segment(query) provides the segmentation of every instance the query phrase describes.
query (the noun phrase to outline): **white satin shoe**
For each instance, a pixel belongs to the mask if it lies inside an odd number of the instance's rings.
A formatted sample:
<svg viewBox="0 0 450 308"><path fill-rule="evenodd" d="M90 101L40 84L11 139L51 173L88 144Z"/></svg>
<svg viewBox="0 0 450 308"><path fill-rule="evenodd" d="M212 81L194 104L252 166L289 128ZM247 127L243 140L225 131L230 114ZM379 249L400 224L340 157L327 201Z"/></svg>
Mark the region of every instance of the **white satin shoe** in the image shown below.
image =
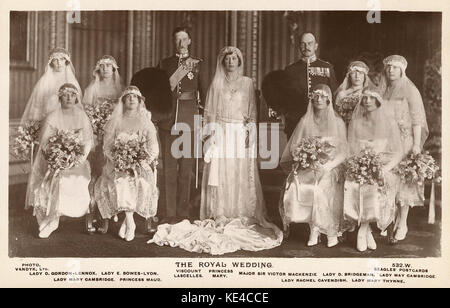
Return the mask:
<svg viewBox="0 0 450 308"><path fill-rule="evenodd" d="M405 227L398 227L398 228L395 234L395 239L399 241L404 240L406 237L408 230L407 226L403 226Z"/></svg>
<svg viewBox="0 0 450 308"><path fill-rule="evenodd" d="M363 252L367 250L367 234L364 234L364 233L361 228L360 228L358 232L357 239L357 250L361 252Z"/></svg>
<svg viewBox="0 0 450 308"><path fill-rule="evenodd" d="M377 246L377 245L373 237L373 235L370 229L367 232L367 239L366 237L367 244L367 248L371 250L376 250Z"/></svg>
<svg viewBox="0 0 450 308"><path fill-rule="evenodd" d="M338 238L337 236L327 236L327 247L331 248L332 247L336 246L339 243Z"/></svg>
<svg viewBox="0 0 450 308"><path fill-rule="evenodd" d="M134 224L131 226L127 227L126 236L125 235L125 240L129 242L130 241L132 241L135 237L135 233L136 225Z"/></svg>
<svg viewBox="0 0 450 308"><path fill-rule="evenodd" d="M124 220L119 230L119 233L118 234L120 238L125 239L126 233L126 227L127 229L126 221Z"/></svg>
<svg viewBox="0 0 450 308"><path fill-rule="evenodd" d="M309 247L317 245L320 241L320 233L317 231L312 230L310 234L310 236L308 241L307 246L310 246Z"/></svg>
<svg viewBox="0 0 450 308"><path fill-rule="evenodd" d="M40 231L39 236L41 239L45 239L49 237L59 226L59 219L55 220L50 222Z"/></svg>

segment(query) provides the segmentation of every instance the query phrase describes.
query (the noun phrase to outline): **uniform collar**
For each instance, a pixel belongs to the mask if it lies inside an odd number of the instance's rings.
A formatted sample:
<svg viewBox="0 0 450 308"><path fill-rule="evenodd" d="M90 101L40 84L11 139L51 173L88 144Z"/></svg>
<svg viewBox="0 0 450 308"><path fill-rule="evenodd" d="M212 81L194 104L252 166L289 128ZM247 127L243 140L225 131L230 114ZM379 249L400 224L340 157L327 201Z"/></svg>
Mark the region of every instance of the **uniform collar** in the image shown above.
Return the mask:
<svg viewBox="0 0 450 308"><path fill-rule="evenodd" d="M313 57L302 57L301 60L306 63L309 58L309 63L313 63L314 62L317 60L317 56L315 55L311 56Z"/></svg>

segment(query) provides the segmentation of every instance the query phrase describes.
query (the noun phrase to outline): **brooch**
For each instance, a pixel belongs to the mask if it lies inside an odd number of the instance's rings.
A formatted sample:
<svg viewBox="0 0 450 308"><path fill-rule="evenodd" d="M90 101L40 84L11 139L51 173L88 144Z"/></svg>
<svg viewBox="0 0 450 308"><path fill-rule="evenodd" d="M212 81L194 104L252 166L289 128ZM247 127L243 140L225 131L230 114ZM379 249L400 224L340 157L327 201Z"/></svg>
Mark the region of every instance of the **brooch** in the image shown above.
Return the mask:
<svg viewBox="0 0 450 308"><path fill-rule="evenodd" d="M187 74L188 79L191 80L194 78L194 75L192 71L188 71L190 72Z"/></svg>

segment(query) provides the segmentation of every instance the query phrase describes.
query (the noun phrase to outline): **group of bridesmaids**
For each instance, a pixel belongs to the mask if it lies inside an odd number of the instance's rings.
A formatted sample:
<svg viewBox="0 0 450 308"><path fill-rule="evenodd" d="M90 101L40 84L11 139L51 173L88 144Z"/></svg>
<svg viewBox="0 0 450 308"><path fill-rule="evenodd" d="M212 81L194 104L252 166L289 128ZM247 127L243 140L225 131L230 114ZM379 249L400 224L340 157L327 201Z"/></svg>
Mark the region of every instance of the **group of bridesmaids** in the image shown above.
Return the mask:
<svg viewBox="0 0 450 308"><path fill-rule="evenodd" d="M129 136L135 133L146 138L145 146L151 161L157 160L159 153L156 130L151 120L151 113L145 109L144 98L137 87L130 86L123 89L116 60L111 56L104 56L99 59L93 71L93 80L85 90L84 97L77 81L69 52L61 48L57 48L51 51L45 72L34 88L21 121L22 126L31 121L40 121L39 149L32 166L26 194L26 207L33 207L39 226L39 238L47 238L58 228L60 216L81 217L93 211L93 202L97 205L99 211L104 218L110 218L121 212L126 212L126 217L121 226L119 235L128 241L134 239L135 225L132 213L136 212L146 218L155 216L157 206L157 194L155 168L151 166L140 173L136 179L137 184L114 178L114 164L111 152L114 145L115 138L120 135ZM45 158L44 152L51 137L59 131L76 131L82 141L84 154L78 161L76 165L58 172L51 172ZM113 110L109 120L105 126L102 134L94 134L92 121L84 111L91 106L99 106L106 103L111 105ZM106 232L108 226L104 225L102 231Z"/></svg>

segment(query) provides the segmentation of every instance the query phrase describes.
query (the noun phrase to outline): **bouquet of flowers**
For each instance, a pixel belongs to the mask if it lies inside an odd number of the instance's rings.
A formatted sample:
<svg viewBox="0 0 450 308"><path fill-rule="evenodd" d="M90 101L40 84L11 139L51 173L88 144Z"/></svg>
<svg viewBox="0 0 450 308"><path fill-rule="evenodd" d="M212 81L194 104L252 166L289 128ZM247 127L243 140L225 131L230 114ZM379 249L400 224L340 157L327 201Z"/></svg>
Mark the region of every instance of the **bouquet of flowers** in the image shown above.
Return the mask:
<svg viewBox="0 0 450 308"><path fill-rule="evenodd" d="M18 136L14 139L13 150L14 154L20 159L29 159L31 154L33 156L34 146L39 144L39 137L40 125L41 125L40 121L30 121L18 127Z"/></svg>
<svg viewBox="0 0 450 308"><path fill-rule="evenodd" d="M346 180L354 182L362 185L366 184L371 185L377 185L380 187L384 187L384 181L383 176L381 159L380 154L375 153L371 148L367 147L360 152L360 153L349 158L347 160L345 163L345 176Z"/></svg>
<svg viewBox="0 0 450 308"><path fill-rule="evenodd" d="M336 103L336 111L341 117L347 125L349 123L352 117L352 114L355 107L359 101L361 97L360 95L351 95L349 96L343 98L343 99Z"/></svg>
<svg viewBox="0 0 450 308"><path fill-rule="evenodd" d="M94 134L98 136L103 136L104 132L103 129L106 123L109 119L111 115L114 108L114 104L109 100L102 102L104 103L93 105L95 104L86 104L85 109L86 113L90 119Z"/></svg>
<svg viewBox="0 0 450 308"><path fill-rule="evenodd" d="M156 168L156 163L152 159L146 149L147 140L144 136L140 136L135 133L130 134L126 133L122 133L117 136L112 150L115 172L118 173L124 173L130 176L136 175L139 169L147 170L150 166Z"/></svg>
<svg viewBox="0 0 450 308"><path fill-rule="evenodd" d="M80 164L84 153L84 146L80 137L80 129L76 130L57 130L55 134L48 139L48 142L42 152L44 157L48 163L49 171L54 172L69 169Z"/></svg>
<svg viewBox="0 0 450 308"><path fill-rule="evenodd" d="M399 175L402 182L406 184L411 184L416 183L419 185L423 185L425 180L431 180L440 181L440 177L438 174L439 168L434 159L426 150L424 153L415 154L411 153L409 154L401 161L396 169L396 171Z"/></svg>
<svg viewBox="0 0 450 308"><path fill-rule="evenodd" d="M294 161L293 169L295 174L298 170L313 169L317 169L321 165L327 162L331 151L334 146L330 142L319 137L308 137L302 139L295 147L291 154L292 154Z"/></svg>

